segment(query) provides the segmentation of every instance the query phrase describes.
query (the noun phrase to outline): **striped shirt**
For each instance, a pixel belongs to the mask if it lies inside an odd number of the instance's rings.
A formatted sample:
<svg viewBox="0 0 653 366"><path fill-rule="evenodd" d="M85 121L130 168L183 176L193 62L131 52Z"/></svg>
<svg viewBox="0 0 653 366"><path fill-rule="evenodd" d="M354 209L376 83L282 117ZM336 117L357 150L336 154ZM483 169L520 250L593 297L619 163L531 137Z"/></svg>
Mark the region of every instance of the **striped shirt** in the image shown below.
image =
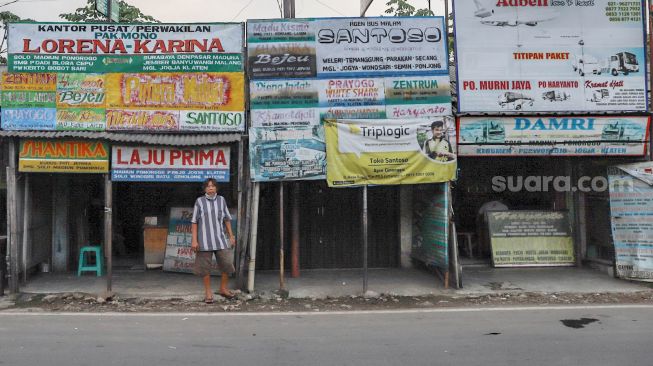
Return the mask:
<svg viewBox="0 0 653 366"><path fill-rule="evenodd" d="M225 230L223 225L223 221L232 219L227 207L225 199L221 196L217 195L212 198L205 195L200 197L196 200L191 221L193 224L197 224L197 232L199 247L199 251L210 251L221 250L230 248L230 244L225 235Z"/></svg>

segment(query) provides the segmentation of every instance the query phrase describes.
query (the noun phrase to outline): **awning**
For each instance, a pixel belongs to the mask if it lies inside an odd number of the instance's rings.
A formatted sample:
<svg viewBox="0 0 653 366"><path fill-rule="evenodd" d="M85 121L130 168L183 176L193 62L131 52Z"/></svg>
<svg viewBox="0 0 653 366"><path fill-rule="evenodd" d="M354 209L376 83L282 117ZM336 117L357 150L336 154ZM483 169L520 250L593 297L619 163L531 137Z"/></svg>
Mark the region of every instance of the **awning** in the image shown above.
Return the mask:
<svg viewBox="0 0 653 366"><path fill-rule="evenodd" d="M153 134L104 132L84 131L0 131L0 137L13 137L37 139L53 139L72 138L83 139L104 140L112 142L133 143L152 145L179 146L197 146L236 142L240 141L242 135L238 133L200 134Z"/></svg>

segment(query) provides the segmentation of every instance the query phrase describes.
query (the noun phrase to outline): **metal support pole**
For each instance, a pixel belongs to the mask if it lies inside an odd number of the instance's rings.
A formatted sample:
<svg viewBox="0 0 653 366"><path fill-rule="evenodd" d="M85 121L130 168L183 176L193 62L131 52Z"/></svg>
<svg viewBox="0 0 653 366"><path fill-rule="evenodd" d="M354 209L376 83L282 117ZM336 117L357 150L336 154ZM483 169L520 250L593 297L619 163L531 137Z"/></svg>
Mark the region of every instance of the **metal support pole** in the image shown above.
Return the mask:
<svg viewBox="0 0 653 366"><path fill-rule="evenodd" d="M22 273L21 280L24 285L27 282L27 278L29 261L28 254L29 254L28 249L29 236L31 212L29 200L30 196L29 192L30 190L29 174L25 174L24 178L23 205L23 229L21 249L21 263Z"/></svg>
<svg viewBox="0 0 653 366"><path fill-rule="evenodd" d="M295 182L292 187L292 193L291 208L292 212L291 223L291 275L294 279L300 276L299 252L300 250L300 237L299 233L300 219L299 209L300 191L300 183Z"/></svg>
<svg viewBox="0 0 653 366"><path fill-rule="evenodd" d="M366 184L363 188L363 208L362 212L363 230L363 290L363 294L367 293L368 287L368 187Z"/></svg>
<svg viewBox="0 0 653 366"><path fill-rule="evenodd" d="M18 269L18 235L17 212L17 189L16 156L16 142L11 138L8 143L8 157L9 165L7 168L7 200L8 234L9 270L9 278L8 282L9 292L13 294L19 292Z"/></svg>
<svg viewBox="0 0 653 366"><path fill-rule="evenodd" d="M284 0L283 3L283 17L286 18L295 18L295 0Z"/></svg>
<svg viewBox="0 0 653 366"><path fill-rule="evenodd" d="M280 182L279 185L279 239L280 243L279 248L280 259L279 266L279 282L280 290L285 290L285 286L284 269L285 265L284 256L284 196L284 182Z"/></svg>
<svg viewBox="0 0 653 366"><path fill-rule="evenodd" d="M105 187L104 230L105 251L107 271L107 296L111 296L112 292L112 182L109 174L104 174Z"/></svg>
<svg viewBox="0 0 653 366"><path fill-rule="evenodd" d="M260 183L253 183L251 219L250 236L249 244L250 246L250 257L248 265L248 275L247 288L250 293L254 291L255 275L256 259L257 239L258 225L259 207L260 187Z"/></svg>
<svg viewBox="0 0 653 366"><path fill-rule="evenodd" d="M108 0L107 3L107 13L106 18L107 16L107 22L110 23L112 22L111 18L112 4L112 0Z"/></svg>

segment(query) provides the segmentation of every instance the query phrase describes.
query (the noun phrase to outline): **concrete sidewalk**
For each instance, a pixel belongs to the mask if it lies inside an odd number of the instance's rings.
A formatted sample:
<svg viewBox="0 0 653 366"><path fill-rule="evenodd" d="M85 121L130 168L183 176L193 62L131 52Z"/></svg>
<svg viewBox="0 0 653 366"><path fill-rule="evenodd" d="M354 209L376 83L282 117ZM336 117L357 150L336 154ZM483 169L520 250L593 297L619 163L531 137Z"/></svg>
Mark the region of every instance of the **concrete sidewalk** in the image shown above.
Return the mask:
<svg viewBox="0 0 653 366"><path fill-rule="evenodd" d="M482 266L463 269L463 290L444 289L441 280L432 272L422 269L370 269L368 289L375 292L405 296L436 295L481 295L514 292L609 293L651 291L646 285L612 278L603 272L585 268L493 268ZM203 292L201 281L193 275L163 272L159 270L137 271L113 271L113 291L121 297L157 298L194 297L200 299ZM327 296L336 297L362 294L362 270L303 270L299 278L285 278L290 297L300 298L305 297L323 298ZM106 278L87 275L79 277L72 273L57 274L43 273L33 277L20 291L27 293L50 293L79 292L100 294L106 291ZM256 292L270 292L279 289L278 271L258 271L256 275ZM213 283L214 290L218 288L218 277Z"/></svg>

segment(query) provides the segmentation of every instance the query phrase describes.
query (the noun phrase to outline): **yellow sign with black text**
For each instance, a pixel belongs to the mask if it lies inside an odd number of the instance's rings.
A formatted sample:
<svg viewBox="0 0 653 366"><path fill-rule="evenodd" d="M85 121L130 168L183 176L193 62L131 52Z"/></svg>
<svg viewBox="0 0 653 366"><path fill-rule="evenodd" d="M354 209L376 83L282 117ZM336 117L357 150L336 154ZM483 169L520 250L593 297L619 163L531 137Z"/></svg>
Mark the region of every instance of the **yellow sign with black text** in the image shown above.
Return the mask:
<svg viewBox="0 0 653 366"><path fill-rule="evenodd" d="M446 117L438 117L429 119L383 120L325 120L325 127L327 150L327 182L330 187L339 187L369 185L388 185L438 183L454 180L456 176L457 162L454 145L449 141L455 141L455 130L452 120Z"/></svg>

